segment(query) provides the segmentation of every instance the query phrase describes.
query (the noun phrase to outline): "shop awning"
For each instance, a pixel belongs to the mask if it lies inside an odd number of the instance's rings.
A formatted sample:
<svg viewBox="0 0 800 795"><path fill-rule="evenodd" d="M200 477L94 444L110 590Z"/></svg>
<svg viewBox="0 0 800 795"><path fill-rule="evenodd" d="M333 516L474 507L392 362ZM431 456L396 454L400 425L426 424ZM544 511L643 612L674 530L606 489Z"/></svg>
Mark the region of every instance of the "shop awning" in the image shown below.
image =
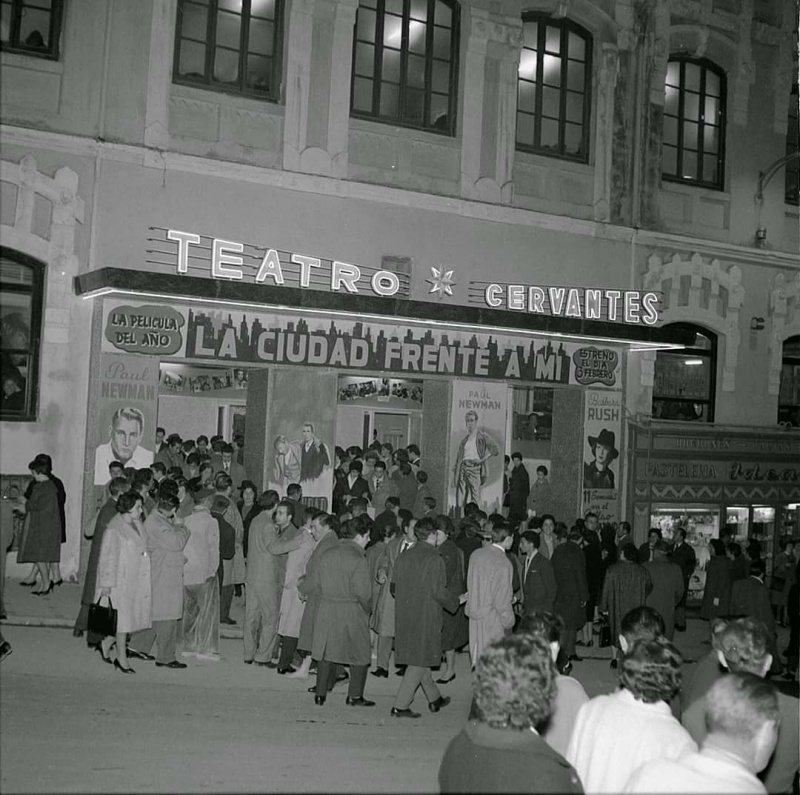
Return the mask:
<svg viewBox="0 0 800 795"><path fill-rule="evenodd" d="M573 318L509 310L366 295L329 292L298 287L248 283L111 267L107 267L79 275L73 280L76 294L86 299L110 295L159 301L219 304L229 307L256 307L261 309L312 315L400 322L489 333L547 336L581 341L623 345L635 350L680 348L694 344L694 333L678 329Z"/></svg>

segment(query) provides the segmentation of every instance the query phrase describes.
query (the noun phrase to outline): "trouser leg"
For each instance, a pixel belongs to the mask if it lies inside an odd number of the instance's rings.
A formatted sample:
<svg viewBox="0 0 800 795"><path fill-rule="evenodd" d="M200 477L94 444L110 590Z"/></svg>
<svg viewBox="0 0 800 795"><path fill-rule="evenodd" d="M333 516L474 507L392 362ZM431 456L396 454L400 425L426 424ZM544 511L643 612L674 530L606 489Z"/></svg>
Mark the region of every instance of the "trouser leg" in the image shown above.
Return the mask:
<svg viewBox="0 0 800 795"><path fill-rule="evenodd" d="M247 589L246 595L243 632L244 648L244 660L253 660L255 657L262 621L262 614L258 598L252 589Z"/></svg>
<svg viewBox="0 0 800 795"><path fill-rule="evenodd" d="M388 671L390 658L392 650L393 640L392 636L379 635L377 645L377 666Z"/></svg>
<svg viewBox="0 0 800 795"><path fill-rule="evenodd" d="M280 670L285 669L291 666L296 650L297 650L298 638L289 636L283 636L278 667Z"/></svg>
<svg viewBox="0 0 800 795"><path fill-rule="evenodd" d="M430 675L430 670L417 666L412 666L408 665L406 669L401 681L399 689L396 698L395 707L399 709L408 709L413 701L415 693L421 682L426 669Z"/></svg>
<svg viewBox="0 0 800 795"><path fill-rule="evenodd" d="M277 631L279 620L279 603L276 597L261 598L262 617L261 634L255 659L259 662L268 662L273 658L279 638Z"/></svg>
<svg viewBox="0 0 800 795"><path fill-rule="evenodd" d="M561 635L561 647L565 655L570 656L574 655L577 635L576 630L570 629L563 629Z"/></svg>
<svg viewBox="0 0 800 795"><path fill-rule="evenodd" d="M157 639L157 657L156 661L160 663L169 663L175 660L175 653L177 637L178 619L164 620L154 622L154 627Z"/></svg>
<svg viewBox="0 0 800 795"><path fill-rule="evenodd" d="M183 651L197 652L197 637L199 620L200 606L199 593L203 585L189 585L184 587L183 610L183 614L181 624L181 638Z"/></svg>
<svg viewBox="0 0 800 795"><path fill-rule="evenodd" d="M81 604L81 606L74 627L74 631L88 631L88 623L89 605Z"/></svg>
<svg viewBox="0 0 800 795"><path fill-rule="evenodd" d="M221 586L220 592L220 620L227 621L230 617L230 611L233 598L234 587L232 584Z"/></svg>
<svg viewBox="0 0 800 795"><path fill-rule="evenodd" d="M353 698L358 698L363 697L369 665L349 665L350 678L348 688L348 697Z"/></svg>
<svg viewBox="0 0 800 795"><path fill-rule="evenodd" d="M138 631L131 634L128 644L129 647L138 652L149 654L152 647L156 639L157 633L155 624L149 628Z"/></svg>
<svg viewBox="0 0 800 795"><path fill-rule="evenodd" d="M337 666L333 663L326 660L318 660L316 687L316 696L325 697L331 688L336 675L336 670Z"/></svg>
<svg viewBox="0 0 800 795"><path fill-rule="evenodd" d="M429 703L437 700L442 696L432 677L431 669L425 668L420 681L420 684Z"/></svg>

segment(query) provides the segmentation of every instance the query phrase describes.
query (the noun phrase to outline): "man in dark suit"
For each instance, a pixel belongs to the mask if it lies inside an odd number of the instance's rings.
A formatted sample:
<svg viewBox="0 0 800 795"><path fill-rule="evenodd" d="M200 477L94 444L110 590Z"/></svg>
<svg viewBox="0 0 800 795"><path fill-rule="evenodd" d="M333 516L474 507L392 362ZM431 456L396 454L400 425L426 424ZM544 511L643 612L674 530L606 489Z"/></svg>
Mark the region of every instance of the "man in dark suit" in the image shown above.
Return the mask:
<svg viewBox="0 0 800 795"><path fill-rule="evenodd" d="M305 422L302 427L301 468L300 481L314 480L320 476L326 466L330 466L331 460L327 447L320 439L316 438L314 426L311 422Z"/></svg>
<svg viewBox="0 0 800 795"><path fill-rule="evenodd" d="M540 542L540 537L538 533L528 530L523 533L520 540L520 551L525 557L523 565L523 614L529 614L535 612L552 612L556 596L556 584L551 561L538 553Z"/></svg>
<svg viewBox="0 0 800 795"><path fill-rule="evenodd" d="M235 461L233 446L227 443L222 445L221 450L221 469L218 471L224 471L230 476L233 482L234 494L237 494L241 486L242 481L246 479L245 471L243 466Z"/></svg>
<svg viewBox="0 0 800 795"><path fill-rule="evenodd" d="M530 481L528 473L523 463L522 453L514 452L511 456L512 467L509 479L509 510L508 519L513 524L520 522L527 517L527 503L530 492Z"/></svg>
<svg viewBox="0 0 800 795"><path fill-rule="evenodd" d="M353 461L350 465L348 475L344 478L337 480L333 492L333 505L334 513L338 513L353 497L363 497L369 500L371 496L368 483L362 476L362 463L359 461Z"/></svg>
<svg viewBox="0 0 800 795"><path fill-rule="evenodd" d="M686 631L686 602L688 594L690 580L696 566L696 555L694 549L686 541L686 528L678 527L675 532L675 547L672 554L673 561L681 568L684 582L684 594L676 608L675 615L675 630L680 631Z"/></svg>
<svg viewBox="0 0 800 795"><path fill-rule="evenodd" d="M763 560L758 559L751 561L749 577L738 580L732 584L730 612L732 616L754 618L764 623L770 639L769 650L773 657L772 668L773 673L780 671L781 665L777 648L775 622L768 590L764 583L765 571L765 564Z"/></svg>

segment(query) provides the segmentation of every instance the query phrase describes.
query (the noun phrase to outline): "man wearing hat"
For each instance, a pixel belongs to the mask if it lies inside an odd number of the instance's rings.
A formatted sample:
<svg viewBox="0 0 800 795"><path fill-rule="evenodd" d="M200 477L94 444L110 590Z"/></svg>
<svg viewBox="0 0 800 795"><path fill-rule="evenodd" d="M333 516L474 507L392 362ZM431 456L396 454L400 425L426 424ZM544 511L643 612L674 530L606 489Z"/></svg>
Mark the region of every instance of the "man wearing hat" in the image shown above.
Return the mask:
<svg viewBox="0 0 800 795"><path fill-rule="evenodd" d="M675 615L676 607L680 603L685 591L683 574L679 566L666 556L671 549L666 541L659 539L653 547L653 559L644 564L644 568L649 573L652 584L652 591L646 596L645 605L654 609L661 615L664 621L665 629L664 635L668 640L673 641L675 629Z"/></svg>
<svg viewBox="0 0 800 795"><path fill-rule="evenodd" d="M594 457L593 461L584 463L584 469L583 488L588 489L615 489L615 476L609 467L612 462L618 457L619 453L616 448L614 432L603 429L597 437L589 436L588 440Z"/></svg>

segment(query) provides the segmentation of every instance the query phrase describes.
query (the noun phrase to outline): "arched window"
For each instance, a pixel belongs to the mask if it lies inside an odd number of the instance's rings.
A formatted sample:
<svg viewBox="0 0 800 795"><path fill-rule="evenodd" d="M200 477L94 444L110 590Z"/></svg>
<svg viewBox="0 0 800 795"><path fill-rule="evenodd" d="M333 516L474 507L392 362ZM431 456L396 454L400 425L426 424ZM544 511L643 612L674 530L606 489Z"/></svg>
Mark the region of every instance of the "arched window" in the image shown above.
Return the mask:
<svg viewBox="0 0 800 795"><path fill-rule="evenodd" d="M173 71L173 82L204 87L221 92L242 94L275 101L279 100L282 59L282 32L283 0L179 0L177 16L175 53Z"/></svg>
<svg viewBox="0 0 800 795"><path fill-rule="evenodd" d="M800 150L800 116L798 108L798 85L796 81L792 88L791 98L789 108L788 124L786 142L786 156L797 155ZM795 157L786 162L785 171L785 203L795 205L800 204L800 158Z"/></svg>
<svg viewBox="0 0 800 795"><path fill-rule="evenodd" d="M44 265L11 249L0 247L0 382L0 419L31 421L36 419L36 407L38 392L38 369L44 276Z"/></svg>
<svg viewBox="0 0 800 795"><path fill-rule="evenodd" d="M779 398L778 423L788 423L795 427L800 427L800 335L787 338L783 344L782 363Z"/></svg>
<svg viewBox="0 0 800 795"><path fill-rule="evenodd" d="M671 350L659 351L656 356L653 391L652 416L656 419L710 422L714 419L717 343L716 335L702 328L689 324L677 323L671 325L672 328L688 330L694 333L695 341L692 346L682 350Z"/></svg>
<svg viewBox="0 0 800 795"><path fill-rule="evenodd" d="M519 64L516 144L518 149L587 162L589 155L591 53L592 45L591 34L572 21L554 19L542 14L526 14L523 18L523 47Z"/></svg>
<svg viewBox="0 0 800 795"><path fill-rule="evenodd" d="M356 117L371 118L397 125L423 129L450 135L455 135L459 25L459 5L453 0L360 0L356 18L352 78L351 114Z"/></svg>
<svg viewBox="0 0 800 795"><path fill-rule="evenodd" d="M709 61L674 56L668 64L666 81L662 154L662 175L664 179L722 190L724 181L724 144L726 88L724 72Z"/></svg>

